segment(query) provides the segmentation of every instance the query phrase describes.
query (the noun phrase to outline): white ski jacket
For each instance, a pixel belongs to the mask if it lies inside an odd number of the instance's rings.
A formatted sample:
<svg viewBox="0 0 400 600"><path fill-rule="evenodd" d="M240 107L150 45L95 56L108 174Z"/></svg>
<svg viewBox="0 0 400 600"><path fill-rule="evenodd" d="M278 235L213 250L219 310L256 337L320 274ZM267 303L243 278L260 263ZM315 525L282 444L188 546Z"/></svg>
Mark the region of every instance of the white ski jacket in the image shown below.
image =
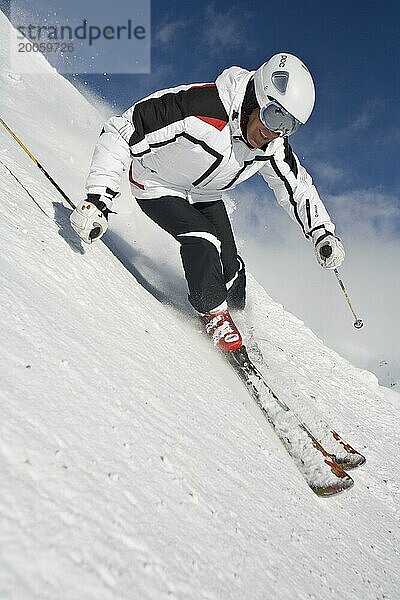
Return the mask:
<svg viewBox="0 0 400 600"><path fill-rule="evenodd" d="M223 192L232 189L259 171L273 192L278 202L300 226L305 236L309 238L316 229L325 229L334 234L334 226L309 175L293 152L286 138L277 138L262 149L252 149L245 143L240 126L240 115L247 84L254 73L235 66L227 69L212 83L185 85L159 91L138 102L120 116L113 117L106 122L96 145L86 186L88 193L104 193L106 187L118 193L123 171L128 170L132 193L137 199L149 199L172 195L185 198L192 202L219 200Z"/></svg>

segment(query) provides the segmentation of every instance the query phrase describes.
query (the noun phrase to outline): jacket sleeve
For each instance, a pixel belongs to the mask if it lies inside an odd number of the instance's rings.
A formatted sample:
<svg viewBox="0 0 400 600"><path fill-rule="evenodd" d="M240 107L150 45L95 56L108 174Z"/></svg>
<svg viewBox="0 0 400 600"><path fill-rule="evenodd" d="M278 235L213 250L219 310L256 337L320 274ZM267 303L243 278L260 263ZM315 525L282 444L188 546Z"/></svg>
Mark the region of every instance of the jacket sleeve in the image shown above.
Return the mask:
<svg viewBox="0 0 400 600"><path fill-rule="evenodd" d="M86 186L88 192L101 193L100 189L108 188L118 192L122 174L128 167L131 159L138 159L149 153L155 153L167 144L174 142L180 136L189 137L198 126L199 120L219 120L224 123L229 120L218 93L216 84L203 84L184 85L160 91L138 102L120 116L113 117L106 122L96 145Z"/></svg>
<svg viewBox="0 0 400 600"><path fill-rule="evenodd" d="M282 143L269 161L263 167L259 172L273 191L278 202L286 211L294 221L298 223L306 237L310 238L314 232L320 229L334 233L335 227L312 181L311 177L293 152L286 137Z"/></svg>
<svg viewBox="0 0 400 600"><path fill-rule="evenodd" d="M106 121L95 147L88 177L86 183L86 189L88 193L103 193L105 188L109 188L115 192L119 191L123 172L127 170L132 159L141 157L150 152L156 152L158 147L162 146L166 139L173 137L184 130L185 124L180 118L171 123L164 119L162 114L152 115L156 118L149 120L149 104L145 101L141 101L133 106L120 116L115 116Z"/></svg>
<svg viewBox="0 0 400 600"><path fill-rule="evenodd" d="M124 115L111 118L105 123L95 147L89 172L86 183L86 189L88 193L97 193L102 194L107 187L115 192L119 192L122 173L127 169L130 161L129 135L133 128L132 124Z"/></svg>

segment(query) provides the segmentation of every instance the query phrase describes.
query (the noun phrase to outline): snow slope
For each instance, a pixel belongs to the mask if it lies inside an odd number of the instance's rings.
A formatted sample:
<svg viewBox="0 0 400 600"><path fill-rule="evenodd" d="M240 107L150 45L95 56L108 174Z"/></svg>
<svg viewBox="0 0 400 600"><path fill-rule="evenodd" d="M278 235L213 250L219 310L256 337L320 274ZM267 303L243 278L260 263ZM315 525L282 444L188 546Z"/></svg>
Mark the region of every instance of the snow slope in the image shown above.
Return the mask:
<svg viewBox="0 0 400 600"><path fill-rule="evenodd" d="M266 358L265 371L274 388L306 418L321 412L335 428L368 456L367 466L355 474L356 486L350 492L328 500L316 499L267 424L262 421L235 375L201 335L186 304L184 282L177 273L176 244L146 222L126 193L120 201L119 214L106 241L84 249L68 225L69 209L62 206L58 194L5 131L0 130L0 325L1 329L0 518L0 596L1 600L150 599L211 600L240 599L397 600L400 596L399 526L400 468L397 460L400 424L398 394L379 387L375 376L356 369L326 346L296 318L286 312L250 277L247 324L254 323L256 336ZM32 76L15 76L5 65L0 74L0 114L72 197L81 198L88 162L102 119L83 97L37 55L20 57L28 61ZM0 12L0 53L4 58L10 24ZM6 168L10 168L28 190L23 189Z"/></svg>

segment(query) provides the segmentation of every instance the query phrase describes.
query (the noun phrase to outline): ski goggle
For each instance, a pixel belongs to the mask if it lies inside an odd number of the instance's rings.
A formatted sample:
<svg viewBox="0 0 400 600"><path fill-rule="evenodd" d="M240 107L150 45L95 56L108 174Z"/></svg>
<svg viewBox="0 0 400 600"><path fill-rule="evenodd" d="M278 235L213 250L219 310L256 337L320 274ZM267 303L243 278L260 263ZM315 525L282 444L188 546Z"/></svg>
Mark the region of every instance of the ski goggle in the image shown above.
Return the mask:
<svg viewBox="0 0 400 600"><path fill-rule="evenodd" d="M272 100L260 109L260 119L262 123L266 128L275 133L279 133L280 136L288 136L294 133L299 129L301 122L294 117L275 100Z"/></svg>

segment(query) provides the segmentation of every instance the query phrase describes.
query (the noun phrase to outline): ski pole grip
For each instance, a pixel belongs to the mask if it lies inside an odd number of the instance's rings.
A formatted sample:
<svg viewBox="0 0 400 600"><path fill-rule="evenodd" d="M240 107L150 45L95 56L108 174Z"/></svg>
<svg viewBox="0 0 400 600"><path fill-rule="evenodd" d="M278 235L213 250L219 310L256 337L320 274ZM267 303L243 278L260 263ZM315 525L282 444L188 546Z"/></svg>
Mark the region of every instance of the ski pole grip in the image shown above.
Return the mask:
<svg viewBox="0 0 400 600"><path fill-rule="evenodd" d="M320 253L323 258L328 258L331 256L332 252L332 248L331 246L326 244L327 245L322 246L320 250Z"/></svg>

